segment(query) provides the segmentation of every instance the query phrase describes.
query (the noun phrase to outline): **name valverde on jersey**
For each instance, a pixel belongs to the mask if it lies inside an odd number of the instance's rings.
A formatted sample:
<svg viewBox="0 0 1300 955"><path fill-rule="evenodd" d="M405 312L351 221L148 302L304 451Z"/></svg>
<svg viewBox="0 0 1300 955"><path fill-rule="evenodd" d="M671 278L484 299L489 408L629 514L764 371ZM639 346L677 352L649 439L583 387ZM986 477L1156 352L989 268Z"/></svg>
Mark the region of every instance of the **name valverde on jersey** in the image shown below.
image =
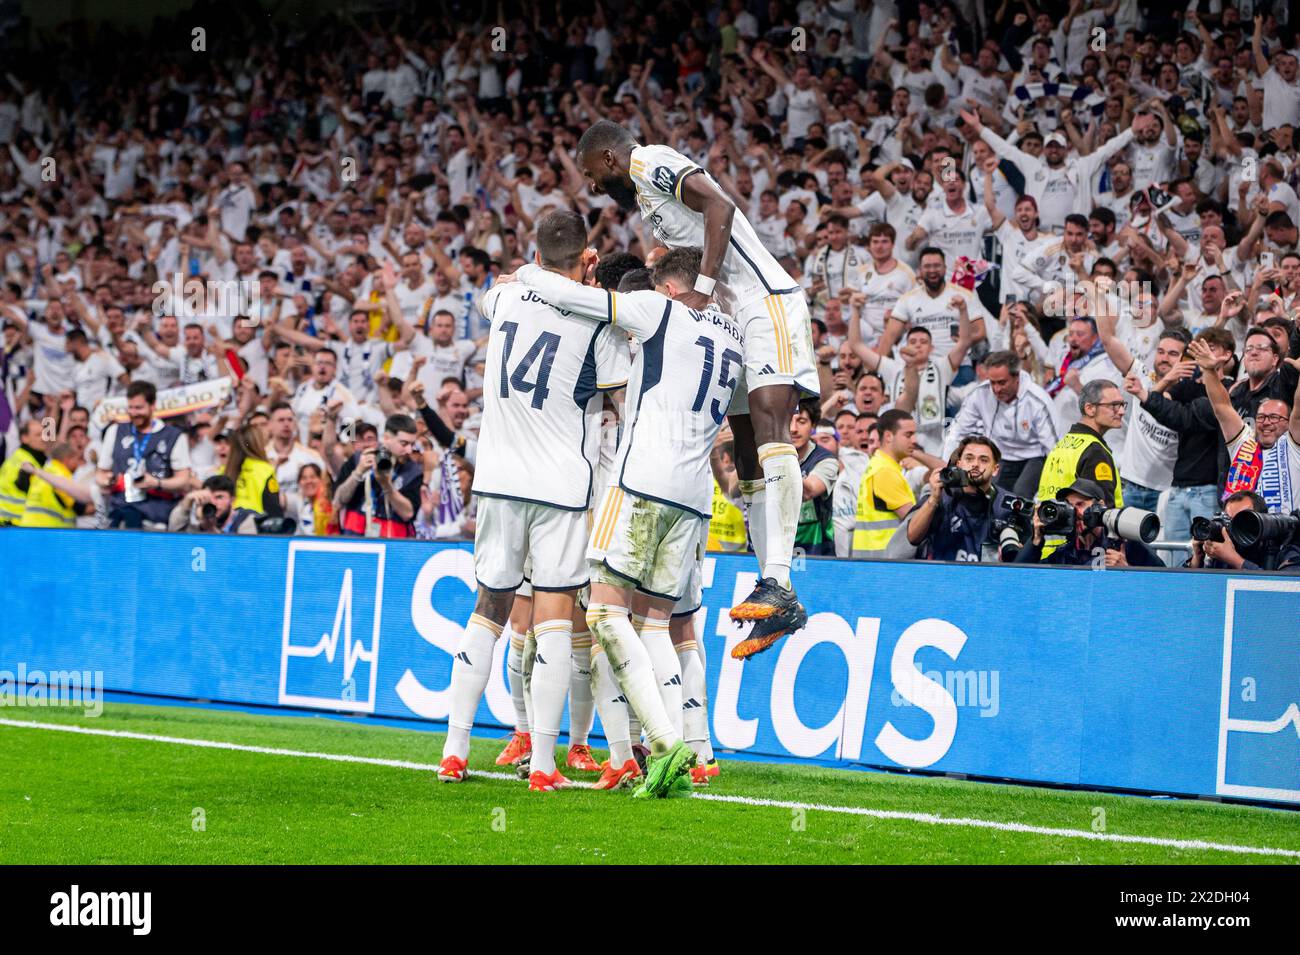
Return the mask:
<svg viewBox="0 0 1300 955"><path fill-rule="evenodd" d="M530 502L578 512L590 507L600 437L601 391L622 387L627 381L630 360L625 336L612 334L604 321L598 323L554 306L536 290L518 282L494 286L483 298L480 308L491 326L484 380L484 406L473 487L477 495Z"/></svg>
<svg viewBox="0 0 1300 955"><path fill-rule="evenodd" d="M692 210L681 201L682 182L693 174L709 175L699 165L671 148L663 145L636 146L630 154L630 170L642 216L660 242L670 247L705 247L703 215ZM762 243L746 217L738 209L733 219L729 246L718 276L719 300L732 310L777 293L788 293L799 289L798 283L785 271Z"/></svg>
<svg viewBox="0 0 1300 955"><path fill-rule="evenodd" d="M617 294L582 285L532 265L519 269L517 278L558 306L611 324L641 342L628 386L626 422L615 465L617 483L631 495L672 505L707 519L711 516L712 485L708 457L737 385L743 361L742 330L726 315L715 310L695 311L651 290Z"/></svg>

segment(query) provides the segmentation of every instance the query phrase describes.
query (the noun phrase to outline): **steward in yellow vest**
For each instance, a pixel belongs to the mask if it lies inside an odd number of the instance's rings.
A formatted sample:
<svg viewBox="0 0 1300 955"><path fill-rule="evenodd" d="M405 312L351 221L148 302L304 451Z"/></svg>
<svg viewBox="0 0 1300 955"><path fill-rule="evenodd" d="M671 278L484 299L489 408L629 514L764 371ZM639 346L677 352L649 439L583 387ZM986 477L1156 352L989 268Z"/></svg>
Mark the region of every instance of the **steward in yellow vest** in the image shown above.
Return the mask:
<svg viewBox="0 0 1300 955"><path fill-rule="evenodd" d="M72 528L76 526L77 504L74 498L58 490L38 473L32 475L24 512L18 524L23 527L52 527ZM50 474L71 481L72 471L55 455L45 466L44 471ZM55 453L61 448L71 451L70 445L56 445Z"/></svg>
<svg viewBox="0 0 1300 955"><path fill-rule="evenodd" d="M237 510L243 509L259 514L282 514L275 466L264 460L250 457L243 460L237 479L233 508Z"/></svg>
<svg viewBox="0 0 1300 955"><path fill-rule="evenodd" d="M903 519L916 503L915 496L903 472L900 462L915 450L915 421L906 412L891 410L882 415L875 426L880 435L880 446L871 458L859 486L855 524L852 540L852 556L856 558L881 555Z"/></svg>
<svg viewBox="0 0 1300 955"><path fill-rule="evenodd" d="M0 464L0 526L18 523L23 515L31 481L30 476L21 470L22 463L29 463L36 467L42 467L46 460L45 446L41 422L35 419L29 419L22 428L20 435L20 446Z"/></svg>
<svg viewBox="0 0 1300 955"><path fill-rule="evenodd" d="M1079 399L1081 418L1058 442L1045 461L1036 495L1036 501L1055 500L1060 491L1071 486L1079 479L1095 482L1104 494L1104 503L1109 507L1123 506L1119 469L1112 452L1104 439L1105 433L1122 426L1124 413L1128 406L1126 397L1115 384L1104 379L1096 379L1085 384ZM1058 536L1050 536L1042 550L1044 557L1049 557L1066 539Z"/></svg>
<svg viewBox="0 0 1300 955"><path fill-rule="evenodd" d="M743 512L726 497L715 479L713 486L712 511L707 546L708 551L741 552L745 551L747 543L747 531Z"/></svg>

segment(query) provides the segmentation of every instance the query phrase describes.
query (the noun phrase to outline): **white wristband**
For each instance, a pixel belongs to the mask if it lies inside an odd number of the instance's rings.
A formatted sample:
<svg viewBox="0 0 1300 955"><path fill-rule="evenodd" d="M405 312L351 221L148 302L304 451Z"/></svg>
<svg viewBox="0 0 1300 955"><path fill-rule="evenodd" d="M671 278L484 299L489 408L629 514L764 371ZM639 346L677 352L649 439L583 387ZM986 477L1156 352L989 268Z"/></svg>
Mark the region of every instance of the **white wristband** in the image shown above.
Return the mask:
<svg viewBox="0 0 1300 955"><path fill-rule="evenodd" d="M698 292L705 295L711 295L715 287L717 279L700 274L698 275L694 285L694 291Z"/></svg>

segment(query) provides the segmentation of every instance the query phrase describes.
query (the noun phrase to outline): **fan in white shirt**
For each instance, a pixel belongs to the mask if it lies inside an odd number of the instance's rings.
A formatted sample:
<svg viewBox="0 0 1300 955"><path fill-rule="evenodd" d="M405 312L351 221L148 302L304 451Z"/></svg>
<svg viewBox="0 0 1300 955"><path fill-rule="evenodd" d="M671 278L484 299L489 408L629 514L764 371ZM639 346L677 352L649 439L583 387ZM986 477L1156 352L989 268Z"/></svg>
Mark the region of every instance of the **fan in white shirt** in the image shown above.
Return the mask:
<svg viewBox="0 0 1300 955"><path fill-rule="evenodd" d="M992 318L973 292L947 282L947 266L943 252L932 247L922 251L918 275L921 284L902 296L886 314L886 331L877 350L883 355L889 354L907 329L916 326L926 327L931 333L934 360L945 358L956 345L961 332L960 308L953 304L955 297L962 299L970 324L971 342L987 338L986 330Z"/></svg>
<svg viewBox="0 0 1300 955"><path fill-rule="evenodd" d="M57 394L75 389L75 361L67 346L67 328L64 322L64 307L58 299L52 299L45 306L44 322L30 321L19 307L8 309L5 318L33 340L33 366L35 375L34 392L43 395Z"/></svg>
<svg viewBox="0 0 1300 955"><path fill-rule="evenodd" d="M218 194L215 205L219 211L221 230L239 242L243 242L253 213L258 205L256 195L248 181L248 175L242 163L233 163L228 167L229 185Z"/></svg>
<svg viewBox="0 0 1300 955"><path fill-rule="evenodd" d="M392 377L408 380L414 370L418 381L423 383L427 393L438 394L445 379L452 378L465 381L467 363L487 341L487 335L477 341L455 338L456 321L449 311L438 311L433 314L429 336L419 335L413 341L410 348L395 359L390 369Z"/></svg>
<svg viewBox="0 0 1300 955"><path fill-rule="evenodd" d="M124 390L129 382L129 376L111 352L91 347L85 332L80 329L73 329L67 334L66 345L75 362L74 376L76 387L75 392L77 405L91 411L105 397L111 393Z"/></svg>
<svg viewBox="0 0 1300 955"><path fill-rule="evenodd" d="M861 325L860 335L868 343L877 343L885 331L885 317L901 297L916 286L916 277L911 268L894 257L896 231L888 222L877 222L871 226L868 235L868 249L871 259L864 277L863 289L849 300L855 314L851 323Z"/></svg>
<svg viewBox="0 0 1300 955"><path fill-rule="evenodd" d="M286 402L278 402L270 408L268 425L269 437L266 448L267 458L276 468L276 479L282 490L288 495L298 491L298 475L305 464L314 464L325 474L325 463L320 454L298 441L298 422L292 406Z"/></svg>
<svg viewBox="0 0 1300 955"><path fill-rule="evenodd" d="M855 353L861 358L864 368L880 374L889 401L897 404L909 387L909 369L915 381L913 401L918 441L925 452L936 455L943 451L948 389L966 356L971 343L971 325L966 299L959 295L951 295L949 303L958 316L959 330L957 338L945 358L932 359L933 339L929 329L918 324L908 330L905 342L900 348L901 361L877 351L863 342L860 327L857 323L850 324L848 342Z"/></svg>
<svg viewBox="0 0 1300 955"><path fill-rule="evenodd" d="M1028 300L1029 290L1018 283L1010 267L1013 263L1028 261L1049 244L1058 240L1053 234L1040 232L1037 201L1030 195L1022 195L1015 203L1014 218L1005 216L996 201L992 184L998 161L997 156L990 156L985 162L983 189L984 206L989 215L992 229L1000 243L1002 272L998 301Z"/></svg>
<svg viewBox="0 0 1300 955"><path fill-rule="evenodd" d="M383 306L387 317L397 329L399 338L394 342L370 337L371 320L369 311L357 309L349 315L347 340L341 342L325 340L308 335L282 324L275 327L274 331L277 336L311 351L326 349L332 350L338 360L337 381L363 403L374 404L379 400L377 377L389 360L406 349L415 337L415 330L405 319L398 303L396 274L387 262L375 287L385 287Z"/></svg>
<svg viewBox="0 0 1300 955"><path fill-rule="evenodd" d="M965 195L966 179L954 165L949 165L941 173L944 201L942 206L925 211L906 240L905 245L910 250L917 250L928 237L928 243L941 249L949 263L955 263L961 255L975 260L982 256L984 234L993 228L987 209L967 202Z"/></svg>
<svg viewBox="0 0 1300 955"><path fill-rule="evenodd" d="M309 438L311 416L319 409L324 409L342 426L355 421L360 415L360 409L351 392L336 380L338 360L334 352L327 348L319 348L312 357L312 377L297 388L290 403L297 419L300 440L306 442Z"/></svg>
<svg viewBox="0 0 1300 955"><path fill-rule="evenodd" d="M1300 85L1297 81L1297 59L1292 53L1285 51L1275 52L1271 68L1263 53L1262 38L1262 17L1257 17L1252 40L1252 52L1254 64L1259 77L1254 83L1255 88L1263 91L1262 122L1264 130L1271 130L1283 125L1300 126Z"/></svg>

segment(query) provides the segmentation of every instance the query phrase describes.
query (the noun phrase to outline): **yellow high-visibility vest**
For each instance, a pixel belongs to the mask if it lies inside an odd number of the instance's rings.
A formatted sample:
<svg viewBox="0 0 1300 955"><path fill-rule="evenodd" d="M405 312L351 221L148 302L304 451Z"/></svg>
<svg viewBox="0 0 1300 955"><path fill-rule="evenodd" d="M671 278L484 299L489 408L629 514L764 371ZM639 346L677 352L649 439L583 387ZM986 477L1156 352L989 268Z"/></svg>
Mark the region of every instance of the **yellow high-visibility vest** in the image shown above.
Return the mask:
<svg viewBox="0 0 1300 955"><path fill-rule="evenodd" d="M236 484L236 490L233 505L234 509L244 508L259 514L265 513L264 502L264 491L268 490L274 493L279 492L275 466L266 461L247 457L243 462Z"/></svg>
<svg viewBox="0 0 1300 955"><path fill-rule="evenodd" d="M39 468L42 463L26 448L21 446L0 465L0 525L19 523L26 505L27 494L19 488L18 482L22 475L20 464L27 462Z"/></svg>
<svg viewBox="0 0 1300 955"><path fill-rule="evenodd" d="M901 465L889 455L877 451L871 458L859 486L855 524L852 540L852 553L854 557L883 552L902 522L894 510L878 508L874 491L875 477L892 469L901 479L903 475Z"/></svg>
<svg viewBox="0 0 1300 955"><path fill-rule="evenodd" d="M747 533L743 512L726 497L715 479L713 484L712 515L710 520L707 547L709 551L744 552L747 542Z"/></svg>
<svg viewBox="0 0 1300 955"><path fill-rule="evenodd" d="M1079 460L1092 444L1099 444L1105 448L1114 471L1115 493L1115 507L1123 506L1121 485L1118 466L1107 444L1094 434L1082 432L1068 432L1058 442L1048 456L1044 464L1036 497L1039 501L1055 499L1057 493L1063 488L1069 487L1076 480Z"/></svg>
<svg viewBox="0 0 1300 955"><path fill-rule="evenodd" d="M24 511L18 525L25 527L75 527L76 512L74 500L56 489L47 481L37 475L32 475ZM71 480L72 474L63 463L57 460L51 460L45 465L45 470Z"/></svg>

